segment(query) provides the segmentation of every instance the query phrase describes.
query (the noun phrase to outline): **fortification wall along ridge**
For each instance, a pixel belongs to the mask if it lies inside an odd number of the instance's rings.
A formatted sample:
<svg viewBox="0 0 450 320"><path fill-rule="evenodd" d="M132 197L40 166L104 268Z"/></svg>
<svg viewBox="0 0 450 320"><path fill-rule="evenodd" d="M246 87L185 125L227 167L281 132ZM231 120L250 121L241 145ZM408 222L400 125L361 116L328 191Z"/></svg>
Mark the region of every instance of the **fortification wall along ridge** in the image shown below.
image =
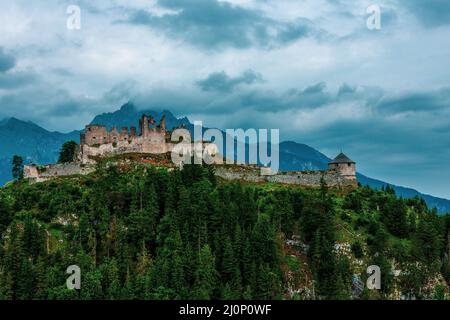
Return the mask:
<svg viewBox="0 0 450 320"><path fill-rule="evenodd" d="M151 116L142 115L139 124L139 132L134 126L129 129L125 127L121 128L120 132L114 127L109 132L105 126L97 125L88 125L80 137L80 146L77 161L72 163L41 166L30 165L25 167L25 177L36 181L44 181L56 177L82 174L88 174L94 170L95 159L122 154L148 154L159 155L168 153L172 151L173 145L170 140L171 132L166 130L165 116L163 116L158 126ZM329 187L338 187L357 186L356 173L356 163L341 152L334 160L330 161L328 170L318 171L284 172L272 174L269 168L262 168L252 165L224 165L217 161L215 171L217 176L227 180L235 180L259 183L269 182L310 187L320 187L322 179ZM209 143L196 142L192 145L199 143L205 148L213 146Z"/></svg>
<svg viewBox="0 0 450 320"><path fill-rule="evenodd" d="M332 170L317 171L297 172L281 172L275 175L261 175L259 168L241 170L227 166L217 166L215 169L215 175L223 179L233 181L233 180L257 183L263 183L268 182L309 187L319 187L321 184L322 178L328 187L356 187L357 185L356 179L349 179L339 174L339 172Z"/></svg>

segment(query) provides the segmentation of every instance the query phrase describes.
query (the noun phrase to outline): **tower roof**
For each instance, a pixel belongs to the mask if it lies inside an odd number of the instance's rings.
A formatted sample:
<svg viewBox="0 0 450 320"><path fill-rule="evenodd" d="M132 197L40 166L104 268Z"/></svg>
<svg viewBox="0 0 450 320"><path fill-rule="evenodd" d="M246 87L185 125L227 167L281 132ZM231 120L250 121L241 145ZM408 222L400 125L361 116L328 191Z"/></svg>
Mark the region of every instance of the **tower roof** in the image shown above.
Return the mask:
<svg viewBox="0 0 450 320"><path fill-rule="evenodd" d="M356 164L355 163L355 162L349 158L343 153L341 152L335 159L330 162L330 164L350 163Z"/></svg>

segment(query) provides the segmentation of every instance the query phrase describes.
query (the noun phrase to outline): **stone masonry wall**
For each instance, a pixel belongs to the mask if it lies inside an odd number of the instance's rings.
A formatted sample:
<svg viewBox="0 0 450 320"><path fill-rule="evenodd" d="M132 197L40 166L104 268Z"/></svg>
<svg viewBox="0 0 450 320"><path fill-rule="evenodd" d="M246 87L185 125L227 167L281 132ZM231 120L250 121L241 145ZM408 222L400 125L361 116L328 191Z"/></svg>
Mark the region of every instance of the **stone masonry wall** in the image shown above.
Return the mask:
<svg viewBox="0 0 450 320"><path fill-rule="evenodd" d="M275 175L261 175L261 168L254 166L222 165L216 165L215 170L216 176L231 181L242 181L254 183L263 183L268 182L309 187L316 187L320 186L322 177L328 187L357 187L357 182L353 179L349 179L332 170L324 171L292 172L282 172ZM69 163L65 164L56 164L37 167L33 165L25 166L24 172L26 178L39 182L45 181L53 178L62 176L81 175L89 174L95 170L94 166L90 165L85 165L78 163Z"/></svg>
<svg viewBox="0 0 450 320"><path fill-rule="evenodd" d="M321 180L323 178L328 187L356 187L357 183L356 180L345 178L338 173L332 170L326 171L291 172L282 172L275 175L260 175L261 170L257 167L243 166L217 166L215 170L215 175L226 180L236 180L257 183L269 182L310 187L316 187L320 186Z"/></svg>
<svg viewBox="0 0 450 320"><path fill-rule="evenodd" d="M35 181L40 182L48 180L54 178L64 176L81 175L85 175L91 173L96 169L92 166L87 165L83 165L73 162L75 163L54 164L42 166L29 165L25 166L24 171L24 177Z"/></svg>
<svg viewBox="0 0 450 320"><path fill-rule="evenodd" d="M139 136L135 127L131 127L129 132L128 127L124 127L119 131L114 127L109 131L103 125L90 125L86 126L85 130L80 137L80 152L78 156L78 160L85 164L90 163L95 163L89 158L94 157L130 153L144 153L163 154L171 151L171 143L168 143L169 139L168 131L166 130L165 117L163 116L158 126L154 119L143 115L140 120Z"/></svg>

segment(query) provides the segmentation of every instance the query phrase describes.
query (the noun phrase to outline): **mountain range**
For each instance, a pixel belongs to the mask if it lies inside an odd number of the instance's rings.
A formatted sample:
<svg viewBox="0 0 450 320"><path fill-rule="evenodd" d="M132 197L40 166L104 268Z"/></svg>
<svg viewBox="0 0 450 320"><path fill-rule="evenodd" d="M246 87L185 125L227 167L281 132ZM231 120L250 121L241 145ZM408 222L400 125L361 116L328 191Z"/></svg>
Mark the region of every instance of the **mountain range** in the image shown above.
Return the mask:
<svg viewBox="0 0 450 320"><path fill-rule="evenodd" d="M0 121L0 186L11 180L11 163L13 155L17 154L22 156L27 164L31 162L39 164L52 163L57 161L61 145L65 142L71 140L79 142L79 136L82 130L78 130L67 133L51 132L30 121L24 121L14 118L7 118ZM159 112L151 110L140 110L131 103L127 103L117 111L101 114L92 119L91 124L105 125L109 130L113 125L118 128L125 127L138 126L138 120L143 113L150 115L159 120L164 113L166 117L166 125L168 129L183 125L192 130L193 126L186 117L177 118L170 111L166 110ZM280 169L284 171L313 170L322 170L327 168L330 159L319 151L307 145L291 141L280 142L279 148L280 152ZM394 188L396 194L405 198L420 197L424 199L429 207L435 207L439 213L450 212L450 200L444 199L421 193L413 189L395 185L365 176L357 172L357 178L359 183L378 189L389 185Z"/></svg>

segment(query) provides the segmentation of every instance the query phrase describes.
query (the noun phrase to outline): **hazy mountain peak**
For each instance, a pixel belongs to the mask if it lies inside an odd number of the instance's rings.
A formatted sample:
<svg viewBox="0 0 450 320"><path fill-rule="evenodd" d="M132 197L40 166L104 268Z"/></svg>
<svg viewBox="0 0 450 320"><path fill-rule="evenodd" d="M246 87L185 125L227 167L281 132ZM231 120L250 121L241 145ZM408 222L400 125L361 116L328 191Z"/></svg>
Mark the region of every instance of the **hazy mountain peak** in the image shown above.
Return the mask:
<svg viewBox="0 0 450 320"><path fill-rule="evenodd" d="M120 111L121 112L129 113L138 111L134 104L130 101L121 106Z"/></svg>
<svg viewBox="0 0 450 320"><path fill-rule="evenodd" d="M20 120L14 117L9 117L5 118L0 121L0 125L4 126L16 123L27 123L27 122Z"/></svg>
<svg viewBox="0 0 450 320"><path fill-rule="evenodd" d="M0 123L0 127L5 128L11 130L26 130L30 131L32 130L34 131L49 132L32 121L24 121L14 117L4 118Z"/></svg>

